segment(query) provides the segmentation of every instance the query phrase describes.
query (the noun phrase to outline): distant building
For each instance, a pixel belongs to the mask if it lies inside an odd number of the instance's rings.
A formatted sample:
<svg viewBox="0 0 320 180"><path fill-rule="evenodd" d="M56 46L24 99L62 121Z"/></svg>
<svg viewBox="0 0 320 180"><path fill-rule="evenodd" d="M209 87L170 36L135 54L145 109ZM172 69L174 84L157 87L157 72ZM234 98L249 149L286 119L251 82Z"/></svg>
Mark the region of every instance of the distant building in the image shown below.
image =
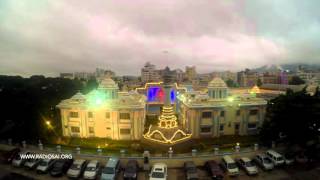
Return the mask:
<svg viewBox="0 0 320 180"><path fill-rule="evenodd" d="M218 137L224 135L245 135L256 134L262 125L266 111L266 107L267 103L264 99L258 98L254 95L250 94L248 96L236 95L230 95L228 87L221 78L215 78L208 84L208 92L206 93L199 91L193 91L184 93L180 96L178 98L180 106L180 122L186 130L187 130L191 133L193 138L213 137Z"/></svg>
<svg viewBox="0 0 320 180"><path fill-rule="evenodd" d="M135 92L118 92L118 85L109 77L105 77L100 83L97 89L85 95L81 94L80 92L76 94L69 99L64 100L57 105L60 110L63 136L72 137L80 137L84 138L93 137L109 138L115 140L139 140L142 136L144 130L145 116L145 97Z"/></svg>
<svg viewBox="0 0 320 180"><path fill-rule="evenodd" d="M237 73L237 81L239 85L239 86L244 87L252 87L258 83L259 75L257 72L251 71L247 69L246 71L242 71Z"/></svg>
<svg viewBox="0 0 320 180"><path fill-rule="evenodd" d="M190 81L191 81L196 78L197 75L196 68L195 66L186 66L185 70L186 78Z"/></svg>
<svg viewBox="0 0 320 180"><path fill-rule="evenodd" d="M100 81L106 77L115 78L116 75L115 72L114 72L110 70L100 68L96 68L96 70L94 74L95 74L95 78L99 81Z"/></svg>
<svg viewBox="0 0 320 180"><path fill-rule="evenodd" d="M74 79L74 74L72 73L60 73L60 78L70 79Z"/></svg>
<svg viewBox="0 0 320 180"><path fill-rule="evenodd" d="M141 81L144 82L150 82L159 81L160 77L159 73L156 69L156 68L157 67L149 62L147 62L141 70Z"/></svg>
<svg viewBox="0 0 320 180"><path fill-rule="evenodd" d="M86 72L76 72L74 73L74 77L75 79L84 80L88 80L95 77L95 74L94 73Z"/></svg>
<svg viewBox="0 0 320 180"><path fill-rule="evenodd" d="M237 74L233 72L229 71L223 71L221 72L215 72L211 73L211 78L218 77L219 77L223 80L225 81L230 80L235 81L233 82L237 82Z"/></svg>
<svg viewBox="0 0 320 180"><path fill-rule="evenodd" d="M319 83L320 81L320 72L311 72L299 71L295 74L298 76L307 83Z"/></svg>
<svg viewBox="0 0 320 180"><path fill-rule="evenodd" d="M185 74L181 69L178 69L174 70L174 75L175 81L179 83L182 82L183 82L185 75Z"/></svg>
<svg viewBox="0 0 320 180"><path fill-rule="evenodd" d="M105 72L105 69L100 68L96 68L95 75L97 77L103 77Z"/></svg>

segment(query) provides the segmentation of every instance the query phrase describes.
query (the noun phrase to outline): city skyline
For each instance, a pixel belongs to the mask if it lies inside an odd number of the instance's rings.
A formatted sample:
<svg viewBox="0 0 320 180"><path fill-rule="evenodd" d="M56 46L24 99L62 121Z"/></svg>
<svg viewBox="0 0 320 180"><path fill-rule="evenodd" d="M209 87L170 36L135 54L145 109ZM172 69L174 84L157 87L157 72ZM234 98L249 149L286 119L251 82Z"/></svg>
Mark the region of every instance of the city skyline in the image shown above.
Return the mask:
<svg viewBox="0 0 320 180"><path fill-rule="evenodd" d="M57 76L61 72L91 72L97 67L112 69L119 75L139 75L141 67L148 61L161 69L168 65L173 69L196 65L198 73L206 73L225 70L238 71L248 68L255 68L270 64L301 63L319 63L320 55L318 51L319 47L320 28L319 23L320 16L317 12L318 1L266 1L253 2L220 0L195 2L191 1L161 1L157 2L143 1L110 1L106 2L96 1L88 3L84 1L70 1L66 2L48 1L39 2L34 0L26 2L16 1L1 1L0 6L0 18L2 22L0 26L0 74L18 75L29 76L35 74L43 74L47 76Z"/></svg>

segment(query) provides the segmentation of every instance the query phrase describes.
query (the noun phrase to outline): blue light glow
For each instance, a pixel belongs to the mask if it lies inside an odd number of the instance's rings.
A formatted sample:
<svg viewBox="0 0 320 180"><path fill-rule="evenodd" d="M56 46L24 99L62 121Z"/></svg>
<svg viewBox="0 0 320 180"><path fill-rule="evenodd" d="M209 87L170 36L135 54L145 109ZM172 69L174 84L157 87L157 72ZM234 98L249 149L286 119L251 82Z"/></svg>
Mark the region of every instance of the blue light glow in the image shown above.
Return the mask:
<svg viewBox="0 0 320 180"><path fill-rule="evenodd" d="M170 95L171 103L174 103L176 98L175 92L174 89L172 89Z"/></svg>

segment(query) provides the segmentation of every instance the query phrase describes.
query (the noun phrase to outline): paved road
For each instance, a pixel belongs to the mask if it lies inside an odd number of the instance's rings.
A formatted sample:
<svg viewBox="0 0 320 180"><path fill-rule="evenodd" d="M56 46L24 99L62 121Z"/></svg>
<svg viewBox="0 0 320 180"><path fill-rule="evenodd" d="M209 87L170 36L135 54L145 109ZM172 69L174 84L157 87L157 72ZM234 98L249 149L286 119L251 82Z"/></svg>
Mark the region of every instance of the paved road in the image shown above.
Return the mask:
<svg viewBox="0 0 320 180"><path fill-rule="evenodd" d="M273 171L267 172L260 170L259 175L255 176L250 176L246 175L243 171L240 171L240 175L234 178L228 177L224 178L227 180L231 180L229 179L236 180L293 180L291 179L300 180L320 180L320 169L315 169L311 171L304 168L300 166L290 166L292 167L274 169ZM27 170L23 168L15 168L10 165L4 164L0 164L0 180L15 179L23 179L27 180L29 179L50 180L57 179L52 177L47 174L41 175L38 174L34 171ZM185 174L181 168L168 168L168 180L185 180ZM199 170L200 180L209 180L208 174L201 167ZM138 180L145 180L149 179L147 172L140 172L138 175ZM58 179L68 180L69 179L65 176ZM122 180L122 174L119 174L118 180Z"/></svg>

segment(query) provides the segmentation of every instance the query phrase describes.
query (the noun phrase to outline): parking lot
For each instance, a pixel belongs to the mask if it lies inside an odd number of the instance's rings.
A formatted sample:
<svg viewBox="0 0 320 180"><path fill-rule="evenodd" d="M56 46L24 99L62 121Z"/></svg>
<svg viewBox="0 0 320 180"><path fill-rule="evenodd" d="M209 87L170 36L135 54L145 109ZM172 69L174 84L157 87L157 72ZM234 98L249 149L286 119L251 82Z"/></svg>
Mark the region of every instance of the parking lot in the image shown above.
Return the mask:
<svg viewBox="0 0 320 180"><path fill-rule="evenodd" d="M289 180L293 179L300 180L320 180L320 174L319 170L313 169L315 170L306 170L300 166L291 166L293 167L279 168L275 169L269 172L266 172L259 169L259 175L255 176L250 176L246 175L243 171L240 171L240 175L237 177L226 177L225 179L249 180ZM24 179L37 179L42 180L53 179L57 179L57 178L52 177L47 174L39 175L34 171L30 171L23 168L14 168L10 165L4 164L0 164L0 179L12 179L16 176L16 179L21 179L24 175L26 178ZM181 180L185 179L185 175L182 168L169 168L168 173L168 180ZM206 171L201 167L197 169L199 170L200 180L208 180L210 179ZM138 180L145 180L149 179L148 177L148 173L141 171L138 176ZM122 176L120 173L118 176L118 180L122 180ZM65 175L59 179L68 179ZM7 176L11 173L17 173L11 175L10 178ZM15 174L23 175L22 177Z"/></svg>

